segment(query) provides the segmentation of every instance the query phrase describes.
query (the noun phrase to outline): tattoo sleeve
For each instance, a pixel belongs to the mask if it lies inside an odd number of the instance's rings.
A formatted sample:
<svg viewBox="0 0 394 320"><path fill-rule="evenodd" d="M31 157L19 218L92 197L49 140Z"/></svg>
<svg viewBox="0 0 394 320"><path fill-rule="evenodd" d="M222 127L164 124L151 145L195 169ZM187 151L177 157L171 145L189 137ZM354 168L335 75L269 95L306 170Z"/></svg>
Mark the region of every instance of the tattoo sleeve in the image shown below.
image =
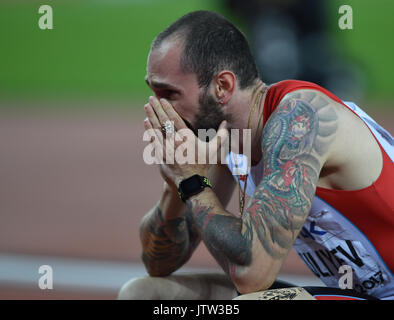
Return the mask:
<svg viewBox="0 0 394 320"><path fill-rule="evenodd" d="M287 254L304 223L312 204L316 186L324 159L329 147L335 136L337 118L333 106L319 95L310 92L306 95L296 98L292 97L285 100L278 106L265 125L262 136L263 178L246 206L246 210L241 219L227 213L211 201L203 201L200 197L188 202L206 245L223 269L231 276L237 274L237 269L243 266L249 266L253 263L254 251L264 249L267 255L273 259L283 259Z"/></svg>
<svg viewBox="0 0 394 320"><path fill-rule="evenodd" d="M193 224L189 210L185 212L184 216L164 221L162 212L157 205L151 214L144 223L142 223L140 231L143 248L142 259L148 270L151 275L168 275L179 268L188 260L200 241L200 237L196 228Z"/></svg>
<svg viewBox="0 0 394 320"><path fill-rule="evenodd" d="M198 200L194 201L187 201L188 205L193 211L196 223L202 231L202 237L207 248L225 272L231 276L235 274L237 265L249 265L251 262L251 242L241 233L242 227L242 220L229 214L218 214L217 206L207 206Z"/></svg>
<svg viewBox="0 0 394 320"><path fill-rule="evenodd" d="M312 107L308 100L313 100L316 95L308 96L301 99L287 99L277 109L265 126L262 138L262 146L264 170L262 181L256 189L243 218L243 234L250 234L255 235L268 254L275 259L283 258L292 246L294 241L303 225L311 207L317 183L322 165L321 161L326 153L336 131L336 114L328 103L321 105L321 114L318 108ZM325 120L330 124L324 124Z"/></svg>

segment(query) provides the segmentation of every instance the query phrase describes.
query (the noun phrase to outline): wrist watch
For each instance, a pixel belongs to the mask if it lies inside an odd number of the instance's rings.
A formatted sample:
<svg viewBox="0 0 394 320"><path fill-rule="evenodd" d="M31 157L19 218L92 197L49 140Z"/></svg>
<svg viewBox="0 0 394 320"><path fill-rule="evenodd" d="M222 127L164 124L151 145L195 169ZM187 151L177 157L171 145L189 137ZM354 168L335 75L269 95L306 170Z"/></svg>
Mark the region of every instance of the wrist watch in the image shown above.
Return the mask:
<svg viewBox="0 0 394 320"><path fill-rule="evenodd" d="M184 202L192 196L197 194L201 192L206 188L204 187L208 187L212 188L211 182L210 182L208 178L196 174L192 176L181 181L181 182L178 189L178 194L182 200Z"/></svg>

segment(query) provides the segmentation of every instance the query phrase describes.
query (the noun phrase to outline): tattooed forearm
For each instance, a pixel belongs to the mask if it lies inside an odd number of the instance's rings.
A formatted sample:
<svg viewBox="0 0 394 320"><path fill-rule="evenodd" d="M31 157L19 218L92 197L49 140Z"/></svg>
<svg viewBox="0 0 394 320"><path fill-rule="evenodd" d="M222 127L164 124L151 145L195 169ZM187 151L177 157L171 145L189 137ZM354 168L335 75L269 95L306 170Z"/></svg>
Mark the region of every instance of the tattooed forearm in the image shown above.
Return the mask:
<svg viewBox="0 0 394 320"><path fill-rule="evenodd" d="M241 234L242 223L241 219L230 215L216 213L213 207L206 206L196 199L196 201L187 201L189 208L193 210L194 216L196 223L203 232L203 239L208 249L224 270L227 273L231 275L235 270L232 268L236 265L249 265L251 261L251 252L250 248L251 242Z"/></svg>
<svg viewBox="0 0 394 320"><path fill-rule="evenodd" d="M189 258L199 241L199 236L197 230L193 227L189 210L184 216L175 218L170 220L164 221L162 212L159 207L156 207L153 213L146 222L141 225L141 236L143 248L142 259L150 272L156 274L164 274L171 273L183 264Z"/></svg>

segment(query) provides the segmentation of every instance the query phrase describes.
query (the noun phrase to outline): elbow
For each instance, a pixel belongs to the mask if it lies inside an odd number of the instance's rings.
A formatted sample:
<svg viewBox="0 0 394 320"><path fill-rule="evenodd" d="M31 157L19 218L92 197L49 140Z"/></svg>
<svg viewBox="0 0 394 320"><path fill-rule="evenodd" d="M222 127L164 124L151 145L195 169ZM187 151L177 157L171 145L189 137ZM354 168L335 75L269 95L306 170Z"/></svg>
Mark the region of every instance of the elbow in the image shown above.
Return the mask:
<svg viewBox="0 0 394 320"><path fill-rule="evenodd" d="M160 270L157 270L153 268L146 268L147 272L150 275L148 276L155 277L165 277L171 275L171 272L164 272Z"/></svg>
<svg viewBox="0 0 394 320"><path fill-rule="evenodd" d="M241 294L245 294L262 291L269 289L275 281L277 274L276 272L268 271L265 272L261 270L254 270L251 268L246 270L241 274L232 278L233 282L237 290Z"/></svg>
<svg viewBox="0 0 394 320"><path fill-rule="evenodd" d="M146 264L145 265L146 270L149 275L149 276L154 277L164 277L169 276L172 272L169 270L164 269L166 268L160 268Z"/></svg>
<svg viewBox="0 0 394 320"><path fill-rule="evenodd" d="M162 264L152 261L147 261L144 254L142 254L142 260L145 266L145 268L150 277L165 277L171 275L171 273L175 271L175 270L170 269Z"/></svg>
<svg viewBox="0 0 394 320"><path fill-rule="evenodd" d="M246 294L250 293L263 291L269 289L274 282L274 280L272 281L254 281L251 279L241 279L234 282L234 283L237 290L240 294Z"/></svg>

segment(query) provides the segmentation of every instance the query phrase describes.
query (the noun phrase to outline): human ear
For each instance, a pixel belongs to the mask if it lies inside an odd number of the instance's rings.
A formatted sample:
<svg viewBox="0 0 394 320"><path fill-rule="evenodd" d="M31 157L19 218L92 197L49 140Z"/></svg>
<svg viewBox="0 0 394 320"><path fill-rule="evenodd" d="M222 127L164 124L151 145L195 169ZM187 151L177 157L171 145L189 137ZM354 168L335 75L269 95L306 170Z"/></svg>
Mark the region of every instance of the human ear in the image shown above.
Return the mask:
<svg viewBox="0 0 394 320"><path fill-rule="evenodd" d="M236 78L233 72L227 70L223 70L216 76L214 80L215 82L215 96L217 97L218 101L219 104L224 105L230 100L235 88L236 82Z"/></svg>

